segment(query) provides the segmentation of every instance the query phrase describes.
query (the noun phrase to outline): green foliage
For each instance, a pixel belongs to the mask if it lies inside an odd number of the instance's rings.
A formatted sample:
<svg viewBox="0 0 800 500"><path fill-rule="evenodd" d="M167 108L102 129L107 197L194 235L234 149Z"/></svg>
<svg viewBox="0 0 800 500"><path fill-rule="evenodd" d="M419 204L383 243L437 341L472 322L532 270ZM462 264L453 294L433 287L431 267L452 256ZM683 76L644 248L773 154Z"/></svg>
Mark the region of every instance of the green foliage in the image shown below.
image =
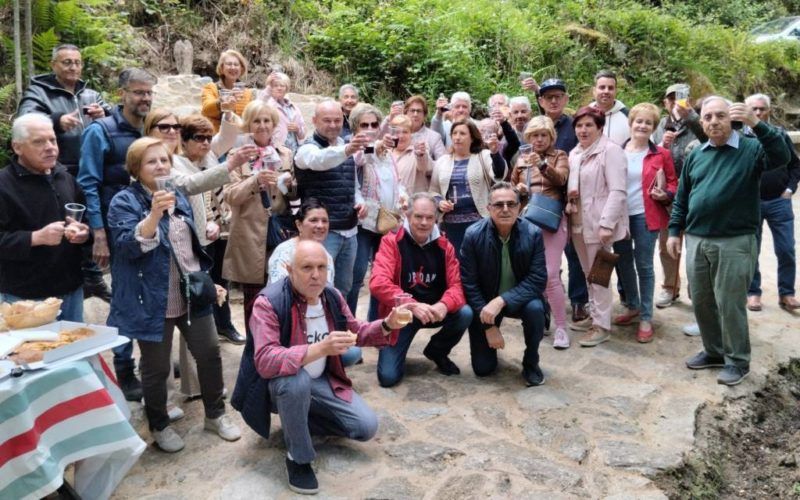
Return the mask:
<svg viewBox="0 0 800 500"><path fill-rule="evenodd" d="M50 64L52 57L52 49L56 47L60 42L59 37L55 34L55 30L52 27L47 30L34 34L32 40L34 64L36 72L45 72L49 71Z"/></svg>
<svg viewBox="0 0 800 500"><path fill-rule="evenodd" d="M11 130L10 117L4 114L0 120L0 168L5 167L10 158L11 151L7 148L11 135ZM0 110L8 108L10 104L14 103L15 91L14 84L13 83L0 87Z"/></svg>

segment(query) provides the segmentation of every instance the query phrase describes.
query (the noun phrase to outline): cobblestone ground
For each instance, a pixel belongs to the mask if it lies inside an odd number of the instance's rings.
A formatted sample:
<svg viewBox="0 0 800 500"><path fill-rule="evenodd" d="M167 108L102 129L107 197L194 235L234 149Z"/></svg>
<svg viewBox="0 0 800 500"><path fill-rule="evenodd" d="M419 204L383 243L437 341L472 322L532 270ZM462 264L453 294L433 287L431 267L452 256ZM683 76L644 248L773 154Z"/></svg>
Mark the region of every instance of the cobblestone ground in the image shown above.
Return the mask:
<svg viewBox="0 0 800 500"><path fill-rule="evenodd" d="M735 389L719 386L712 371L693 372L684 368L684 359L702 349L700 339L683 336L681 326L694 320L685 290L676 306L655 312L656 339L643 346L635 342L635 327L615 327L611 341L589 350L575 346L563 352L552 349L552 337L546 337L540 349L546 385L526 389L520 375L523 344L520 323L509 319L502 325L507 347L501 352L498 374L480 380L471 373L467 338L452 353L463 374L444 378L422 354L427 335L421 333L410 349L406 379L394 389L379 388L375 373L377 351L365 348L364 363L348 370L356 389L379 414L381 427L374 441L363 443L331 438L318 442L316 468L323 498L406 498L451 499L474 498L664 498L663 493L648 479L656 472L678 464L694 442L695 413L702 405L755 392L764 382L766 373L777 364L800 354L800 319L778 308L772 240L767 230L763 247L764 311L749 314L753 355L751 376ZM245 427L236 411L228 409L243 429L243 439L230 444L203 430L202 403L186 402L175 396L187 417L173 425L186 442L186 450L171 456L150 446L116 491L114 499L217 499L294 498L286 486L283 439L278 417L274 417L270 440L264 440ZM222 343L226 385L231 392L235 380L241 348ZM134 425L145 440L151 441L140 405L132 404ZM103 322L106 308L91 298L90 319ZM241 305L234 305L237 327L243 329ZM367 308L362 296L361 315Z"/></svg>

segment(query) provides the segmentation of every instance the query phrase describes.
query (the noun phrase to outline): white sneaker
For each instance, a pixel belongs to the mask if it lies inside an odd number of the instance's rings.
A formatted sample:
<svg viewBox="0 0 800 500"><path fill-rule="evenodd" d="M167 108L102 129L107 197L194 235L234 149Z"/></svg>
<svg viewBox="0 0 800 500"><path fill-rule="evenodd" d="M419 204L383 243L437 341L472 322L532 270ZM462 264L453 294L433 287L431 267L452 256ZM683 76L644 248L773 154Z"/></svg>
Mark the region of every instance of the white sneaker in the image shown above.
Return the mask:
<svg viewBox="0 0 800 500"><path fill-rule="evenodd" d="M151 431L157 445L163 452L174 453L183 449L185 445L181 437L169 426L160 431Z"/></svg>
<svg viewBox="0 0 800 500"><path fill-rule="evenodd" d="M659 308L666 308L671 306L677 300L678 296L673 294L671 290L666 289L662 289L658 295L655 301L655 306Z"/></svg>
<svg viewBox="0 0 800 500"><path fill-rule="evenodd" d="M553 343L553 347L557 349L566 349L570 347L570 340L568 334L564 328L557 328L554 336Z"/></svg>
<svg viewBox="0 0 800 500"><path fill-rule="evenodd" d="M216 419L205 418L204 429L217 433L222 439L229 441L235 441L241 438L240 428L233 423L228 415L224 414Z"/></svg>
<svg viewBox="0 0 800 500"><path fill-rule="evenodd" d="M169 406L167 410L170 422L174 422L178 420L183 419L185 415L184 411L178 406Z"/></svg>
<svg viewBox="0 0 800 500"><path fill-rule="evenodd" d="M690 324L683 326L682 330L685 335L690 336L698 336L700 335L700 331L699 326L697 323L692 323L694 324Z"/></svg>

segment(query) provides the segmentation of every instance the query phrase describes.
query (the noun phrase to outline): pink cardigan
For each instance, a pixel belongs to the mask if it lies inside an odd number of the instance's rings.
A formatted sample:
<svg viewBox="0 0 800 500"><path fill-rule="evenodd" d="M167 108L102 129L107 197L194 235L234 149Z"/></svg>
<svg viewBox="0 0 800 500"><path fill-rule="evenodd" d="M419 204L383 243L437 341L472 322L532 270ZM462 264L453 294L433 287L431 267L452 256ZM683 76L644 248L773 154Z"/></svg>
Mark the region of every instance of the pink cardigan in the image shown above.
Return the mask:
<svg viewBox="0 0 800 500"><path fill-rule="evenodd" d="M570 171L569 186L578 186L582 212L582 233L584 241L589 244L600 244L598 232L601 227L612 229L613 233L612 241L622 240L628 236L629 228L627 204L627 160L623 149L603 135L585 151L579 144L569 154Z"/></svg>

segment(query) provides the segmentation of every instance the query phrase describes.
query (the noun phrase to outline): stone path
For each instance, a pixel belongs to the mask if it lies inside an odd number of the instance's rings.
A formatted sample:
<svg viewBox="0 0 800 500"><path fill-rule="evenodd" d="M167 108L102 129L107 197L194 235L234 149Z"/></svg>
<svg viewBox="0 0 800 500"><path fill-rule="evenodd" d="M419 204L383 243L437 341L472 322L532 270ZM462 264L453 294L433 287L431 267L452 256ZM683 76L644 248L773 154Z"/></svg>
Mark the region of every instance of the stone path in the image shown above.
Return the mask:
<svg viewBox="0 0 800 500"><path fill-rule="evenodd" d="M655 473L678 464L694 442L695 414L702 405L749 394L763 385L767 371L789 358L800 356L800 319L777 308L775 265L770 234L766 234L763 249L764 312L750 314L753 359L751 376L737 388L717 386L714 372L686 370L682 361L702 348L700 339L683 336L679 328L693 319L686 295L675 307L655 312L656 341L645 346L635 343L635 327L616 327L611 341L593 349L553 350L551 337L546 337L540 349L547 385L526 389L519 374L523 344L519 322L507 319L503 325L506 341L497 375L479 380L471 373L467 338L454 349L453 360L462 368L462 376L444 377L422 355L426 335L420 334L409 352L406 379L394 389L379 388L375 373L377 350L365 349L365 363L348 370L356 389L379 414L381 427L375 439L367 444L332 438L318 441L316 467L322 498L423 498L434 499L493 498L665 498L649 478ZM243 439L230 444L202 430L202 403L182 403L187 418L173 425L186 441L186 450L171 456L149 447L115 493L114 499L216 499L295 498L286 486L282 435L278 418L274 416L271 439L265 440L243 426ZM226 386L233 389L241 348L222 344ZM139 404L133 404L135 427L145 439L151 442ZM91 299L89 316L102 322L105 307ZM242 327L241 305L235 305L236 325ZM362 295L361 314L367 309ZM239 423L239 414L230 410ZM800 204L795 196L795 212Z"/></svg>

